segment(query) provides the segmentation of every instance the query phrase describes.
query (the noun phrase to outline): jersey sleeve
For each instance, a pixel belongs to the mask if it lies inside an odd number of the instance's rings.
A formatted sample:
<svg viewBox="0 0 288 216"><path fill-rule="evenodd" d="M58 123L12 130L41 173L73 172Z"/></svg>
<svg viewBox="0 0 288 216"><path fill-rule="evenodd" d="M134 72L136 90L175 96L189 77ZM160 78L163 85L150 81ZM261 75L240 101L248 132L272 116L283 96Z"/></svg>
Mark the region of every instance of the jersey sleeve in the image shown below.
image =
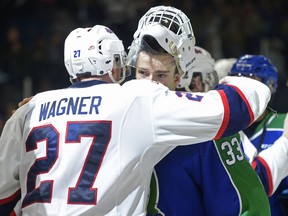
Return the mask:
<svg viewBox="0 0 288 216"><path fill-rule="evenodd" d="M225 81L228 83L218 85L215 90L211 90L206 93L170 92L154 101L153 113L156 132L156 142L164 143L168 141L171 143L174 141L179 144L191 144L228 136L234 134L248 126L263 113L270 99L270 91L268 87L260 82L249 78L241 77L230 77Z"/></svg>
<svg viewBox="0 0 288 216"><path fill-rule="evenodd" d="M220 82L222 83L215 88L219 93L223 99L224 110L225 110L223 122L220 130L215 138L216 139L223 137L228 136L237 132L245 128L250 125L264 112L271 97L271 93L268 87L264 84L256 80L250 78L242 77L226 77Z"/></svg>
<svg viewBox="0 0 288 216"><path fill-rule="evenodd" d="M288 139L284 137L279 137L274 143L271 147L264 150L259 153L258 157L256 157L252 164L257 173L261 180L265 188L268 195L271 196L275 191L279 185L282 180L288 175Z"/></svg>
<svg viewBox="0 0 288 216"><path fill-rule="evenodd" d="M20 142L16 140L19 139L12 134L18 128L14 127L16 126L13 116L7 122L2 132L0 143L1 143L0 148L0 171L1 169L0 176L0 212L4 212L8 215L11 213L15 205L20 198L20 188L19 179L18 172L19 174L20 154L20 148L22 147L15 145ZM9 166L9 169L6 167Z"/></svg>

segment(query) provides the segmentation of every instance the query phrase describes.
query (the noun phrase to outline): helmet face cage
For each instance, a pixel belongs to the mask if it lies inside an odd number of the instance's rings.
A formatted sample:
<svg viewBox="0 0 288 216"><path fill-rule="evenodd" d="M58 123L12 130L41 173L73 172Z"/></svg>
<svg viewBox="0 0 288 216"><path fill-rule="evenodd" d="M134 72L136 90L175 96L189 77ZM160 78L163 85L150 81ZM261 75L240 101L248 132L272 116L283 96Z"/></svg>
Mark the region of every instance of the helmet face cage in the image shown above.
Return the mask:
<svg viewBox="0 0 288 216"><path fill-rule="evenodd" d="M193 68L185 73L185 75L181 78L180 82L177 87L177 89L186 91L193 92L197 91L206 92L212 89L217 85L219 81L218 76L215 70L214 71L215 60L212 58L210 53L206 50L200 47L196 46L195 47L195 51L196 57ZM201 81L202 85L202 89L195 88L195 78L196 80L198 76L199 77Z"/></svg>
<svg viewBox="0 0 288 216"><path fill-rule="evenodd" d="M194 38L194 35L190 21L186 15L181 11L173 7L167 6L156 6L158 7L153 7L139 20L137 31L141 30L142 29L146 26L154 23L158 23L164 26L175 34L178 35L183 38Z"/></svg>
<svg viewBox="0 0 288 216"><path fill-rule="evenodd" d="M275 94L277 88L278 80L278 72L276 68L271 62L269 59L262 55L243 55L234 63L231 69L230 75L235 76L257 77L261 79L261 81L269 87L271 91L272 95Z"/></svg>
<svg viewBox="0 0 288 216"><path fill-rule="evenodd" d="M190 21L186 15L181 11L173 7L165 6L158 6L150 9L139 21L137 30L134 34L134 40L142 40L143 36L149 35L155 38L161 47L162 47L170 54L174 57L180 75L189 70L192 66L192 64L195 59L194 51L195 39L194 35Z"/></svg>
<svg viewBox="0 0 288 216"><path fill-rule="evenodd" d="M100 76L108 73L113 82L122 82L126 76L124 67L127 56L126 55L122 41L108 28L101 25L97 25L92 28L80 28L76 29L69 34L65 41L64 52L64 62L67 70L70 76L70 80L75 80L78 78L83 77ZM112 74L112 68L119 69L121 73L120 80L114 80Z"/></svg>

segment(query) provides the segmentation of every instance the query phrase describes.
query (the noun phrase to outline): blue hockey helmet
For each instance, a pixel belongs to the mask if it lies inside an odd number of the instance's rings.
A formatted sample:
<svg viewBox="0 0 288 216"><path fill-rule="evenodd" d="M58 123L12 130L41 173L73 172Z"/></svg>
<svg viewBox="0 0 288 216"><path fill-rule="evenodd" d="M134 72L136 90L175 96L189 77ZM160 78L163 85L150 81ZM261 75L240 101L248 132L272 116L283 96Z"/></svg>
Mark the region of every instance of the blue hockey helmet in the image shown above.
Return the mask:
<svg viewBox="0 0 288 216"><path fill-rule="evenodd" d="M265 84L270 88L272 95L275 94L277 88L278 82L278 72L276 68L271 62L268 58L262 55L251 55L247 54L242 56L233 64L233 65L230 72L230 75L235 76L240 76L253 77L260 78L263 84L264 83Z"/></svg>

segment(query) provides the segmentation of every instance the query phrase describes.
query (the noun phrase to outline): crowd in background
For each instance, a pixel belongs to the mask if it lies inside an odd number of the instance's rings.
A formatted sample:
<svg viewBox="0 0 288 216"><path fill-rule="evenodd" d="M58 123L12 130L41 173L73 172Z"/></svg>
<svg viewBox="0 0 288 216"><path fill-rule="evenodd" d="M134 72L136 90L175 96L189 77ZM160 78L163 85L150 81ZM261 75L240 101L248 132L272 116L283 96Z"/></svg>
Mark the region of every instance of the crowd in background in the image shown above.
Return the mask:
<svg viewBox="0 0 288 216"><path fill-rule="evenodd" d="M284 113L288 111L287 69L288 51L288 16L285 5L285 0L173 0L148 0L144 1L138 0L1 0L0 7L0 94L1 101L0 106L0 133L2 125L11 114L11 110L17 108L17 104L24 97L36 94L38 92L58 88L66 88L69 84L68 74L63 73L64 68L63 55L64 40L69 32L76 27L86 27L101 24L108 26L122 39L127 49L131 42L138 20L150 7L158 5L170 5L182 10L191 20L196 39L196 44L210 51L214 59L233 57L237 58L245 53L254 54L263 54L269 57L279 70L279 87L272 108Z"/></svg>

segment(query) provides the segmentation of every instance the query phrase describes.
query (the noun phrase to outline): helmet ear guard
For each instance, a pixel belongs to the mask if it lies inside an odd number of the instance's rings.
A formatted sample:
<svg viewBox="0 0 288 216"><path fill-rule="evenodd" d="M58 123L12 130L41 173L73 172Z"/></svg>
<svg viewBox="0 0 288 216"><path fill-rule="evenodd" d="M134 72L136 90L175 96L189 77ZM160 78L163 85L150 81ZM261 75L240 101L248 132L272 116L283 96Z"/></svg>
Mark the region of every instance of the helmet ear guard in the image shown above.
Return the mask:
<svg viewBox="0 0 288 216"><path fill-rule="evenodd" d="M203 88L201 91L206 92L212 89L217 85L219 81L218 76L215 70L214 71L215 60L214 60L209 52L201 47L195 46L195 57L196 55L195 61L193 64L193 68L192 68L188 71L186 71L184 75L181 79L179 85L178 83L177 89L186 91L190 92L194 92L193 85L193 79L195 79L198 75L201 79L202 84Z"/></svg>
<svg viewBox="0 0 288 216"><path fill-rule="evenodd" d="M68 36L65 41L64 50L64 60L65 66L70 76L70 80L76 80L82 77L101 76L108 73L113 82L122 82L126 76L124 67L126 63L126 58L127 58L122 41L108 28L104 26L100 25L96 25L91 28L79 28L72 31ZM113 68L117 68L121 69L123 75L120 80L114 80L112 74Z"/></svg>

